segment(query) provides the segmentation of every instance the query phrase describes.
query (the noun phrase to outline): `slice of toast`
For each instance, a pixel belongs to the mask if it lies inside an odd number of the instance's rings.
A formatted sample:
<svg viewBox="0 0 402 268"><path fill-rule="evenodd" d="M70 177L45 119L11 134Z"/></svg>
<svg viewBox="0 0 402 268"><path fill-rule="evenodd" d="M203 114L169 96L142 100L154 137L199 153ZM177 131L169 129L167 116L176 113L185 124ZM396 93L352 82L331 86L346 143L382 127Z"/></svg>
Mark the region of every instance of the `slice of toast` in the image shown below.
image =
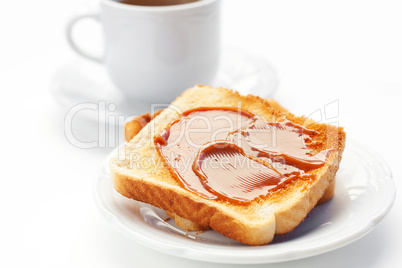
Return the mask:
<svg viewBox="0 0 402 268"><path fill-rule="evenodd" d="M110 163L114 187L120 193L129 198L148 203L204 227L209 227L226 236L246 244L255 245L267 244L272 241L274 234L283 234L291 231L300 223L323 196L325 191L334 179L340 162L345 143L345 134L342 129L331 125L320 124L303 117L296 117L289 113L283 113L272 108L267 101L253 96L242 96L230 90L220 88L216 89L205 86L197 86L186 91L158 116L147 125L129 142L119 158L113 158ZM179 119L181 113L187 110L199 107L240 107L253 113L268 121L279 121L286 118L294 123L319 132L314 138L321 141L320 146L313 149L314 154L326 149L331 149L328 155L324 166L308 172L316 175L314 180L295 180L278 190L261 199L255 200L246 205L237 205L222 201L216 201L203 198L181 187L171 174L163 162L155 147L153 137L173 121Z"/></svg>
<svg viewBox="0 0 402 268"><path fill-rule="evenodd" d="M135 117L129 118L126 122L124 126L125 141L128 142L132 140L141 130L143 128L152 120L162 112L162 109L151 114L147 113ZM166 211L167 215L175 221L176 225L185 230L190 231L202 231L210 229L208 226L203 226L190 220L183 218L172 212ZM324 203L328 201L333 197L335 188L335 177L330 183L323 195L317 203L317 205ZM289 113L289 111L273 99L267 98L263 100L270 106L274 109L283 113Z"/></svg>

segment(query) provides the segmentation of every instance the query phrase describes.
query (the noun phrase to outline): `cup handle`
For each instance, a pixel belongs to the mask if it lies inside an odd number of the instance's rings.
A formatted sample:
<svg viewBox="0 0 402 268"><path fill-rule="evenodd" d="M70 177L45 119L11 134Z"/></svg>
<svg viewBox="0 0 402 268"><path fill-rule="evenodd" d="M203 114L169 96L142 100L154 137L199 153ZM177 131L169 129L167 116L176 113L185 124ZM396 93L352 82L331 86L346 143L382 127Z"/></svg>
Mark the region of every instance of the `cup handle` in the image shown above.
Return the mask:
<svg viewBox="0 0 402 268"><path fill-rule="evenodd" d="M78 15L72 18L68 23L66 29L66 34L67 40L71 48L78 54L88 59L99 63L103 63L103 56L100 56L94 55L80 48L75 42L72 37L72 32L77 22L81 21L81 20L89 18L94 20L98 22L100 22L100 15L95 13L93 14L88 14Z"/></svg>

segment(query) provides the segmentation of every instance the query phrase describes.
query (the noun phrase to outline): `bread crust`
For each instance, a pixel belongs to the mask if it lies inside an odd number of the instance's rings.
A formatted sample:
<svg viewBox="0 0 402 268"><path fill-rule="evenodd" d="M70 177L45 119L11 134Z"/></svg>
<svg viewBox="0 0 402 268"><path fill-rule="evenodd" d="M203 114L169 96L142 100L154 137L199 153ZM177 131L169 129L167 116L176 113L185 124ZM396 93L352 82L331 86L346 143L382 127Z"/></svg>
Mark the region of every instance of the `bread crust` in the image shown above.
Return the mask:
<svg viewBox="0 0 402 268"><path fill-rule="evenodd" d="M164 111L148 125L129 143L119 159L114 157L110 163L111 172L115 189L124 196L143 202L148 203L172 213L199 225L203 228L211 228L228 237L249 245L260 245L270 243L274 235L290 232L305 218L307 214L318 202L322 198L327 199L332 197L335 183L335 176L345 144L345 134L342 128L323 124L319 124L303 117L296 117L289 113L273 109L267 101L254 96L242 96L231 90L220 88L216 89L206 86L197 86L186 91L172 104L176 109ZM277 191L263 199L251 202L248 206L235 205L223 202L204 199L180 187L171 175L167 167L160 165L155 169L149 169L135 167L136 161L129 158L131 153L138 153L143 158L154 159L156 163L161 160L152 142L153 135L179 116L179 110L183 111L202 106L218 106L237 107L238 102L244 108L270 121L277 121L284 117L293 122L316 130L322 133L322 146L326 148L333 148L324 166L314 172L317 178L312 181L296 181ZM136 146L142 137L146 137L141 147Z"/></svg>

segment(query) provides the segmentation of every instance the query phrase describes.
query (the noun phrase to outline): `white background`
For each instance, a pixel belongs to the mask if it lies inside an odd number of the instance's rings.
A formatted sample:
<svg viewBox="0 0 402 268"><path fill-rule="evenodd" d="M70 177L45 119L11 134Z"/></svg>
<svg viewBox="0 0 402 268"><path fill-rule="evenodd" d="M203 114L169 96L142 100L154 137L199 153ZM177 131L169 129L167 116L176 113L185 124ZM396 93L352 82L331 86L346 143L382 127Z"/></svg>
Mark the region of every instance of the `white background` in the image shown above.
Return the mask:
<svg viewBox="0 0 402 268"><path fill-rule="evenodd" d="M0 267L160 267L202 267L205 263L177 258L147 249L117 232L96 210L92 195L92 183L103 160L111 148L79 149L69 144L64 135L64 119L66 111L53 100L49 92L52 75L60 66L77 58L67 46L64 37L64 25L76 11L84 10L89 2L82 0L63 0L9 1L0 2L0 66L1 166L0 209L2 217L0 225ZM318 1L225 0L223 4L223 43L237 46L266 58L275 66L281 82L275 98L294 113L308 115L334 101L339 101L339 125L344 126L349 139L358 140L368 145L384 157L391 167L397 187L401 190L401 160L402 146L400 125L402 93L402 3L398 1ZM397 195L394 207L376 229L356 242L337 250L311 258L279 264L274 267L309 267L313 265L331 267L397 267L402 261L401 196ZM98 136L96 123L76 119L76 134L83 140L92 141ZM97 43L99 31L94 24L87 24L86 42ZM229 265L211 265L211 267L233 267Z"/></svg>

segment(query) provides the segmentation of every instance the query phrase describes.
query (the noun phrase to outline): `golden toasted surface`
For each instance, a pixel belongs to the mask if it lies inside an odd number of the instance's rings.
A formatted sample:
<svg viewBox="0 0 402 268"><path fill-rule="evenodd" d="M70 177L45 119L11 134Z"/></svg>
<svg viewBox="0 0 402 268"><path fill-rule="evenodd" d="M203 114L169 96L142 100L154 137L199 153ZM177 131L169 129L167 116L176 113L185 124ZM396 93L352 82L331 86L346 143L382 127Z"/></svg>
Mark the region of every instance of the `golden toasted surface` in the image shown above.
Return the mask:
<svg viewBox="0 0 402 268"><path fill-rule="evenodd" d="M345 143L345 134L341 128L323 124L319 124L303 117L297 117L273 107L272 103L254 96L242 96L232 90L202 86L197 86L188 90L142 129L128 144L125 151L118 158L112 159L110 165L115 189L123 195L130 198L151 204L202 226L211 228L231 238L250 245L268 244L273 238L274 233L281 234L293 230L324 195L325 190L333 183ZM253 201L248 206L241 206L228 203L204 199L182 188L172 176L157 152L153 142L153 137L179 116L182 112L199 107L237 107L248 110L268 121L278 121L285 117L289 120L305 127L316 130L320 133L313 138L320 142L313 150L317 152L325 149L332 148L324 166L311 172L316 173L316 179L309 181L300 180L295 181L278 191L260 200Z"/></svg>

